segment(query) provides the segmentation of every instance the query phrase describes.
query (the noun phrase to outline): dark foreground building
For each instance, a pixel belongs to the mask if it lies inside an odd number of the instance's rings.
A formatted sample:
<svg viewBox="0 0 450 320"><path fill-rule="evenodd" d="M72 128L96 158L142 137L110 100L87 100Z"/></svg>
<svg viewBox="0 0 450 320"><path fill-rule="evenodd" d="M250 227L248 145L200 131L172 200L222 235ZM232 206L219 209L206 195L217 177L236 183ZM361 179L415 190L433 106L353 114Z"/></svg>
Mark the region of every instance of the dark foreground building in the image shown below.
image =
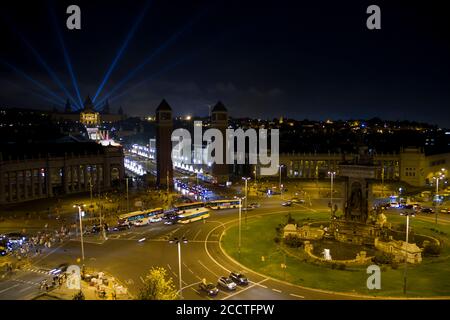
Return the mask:
<svg viewBox="0 0 450 320"><path fill-rule="evenodd" d="M0 145L0 203L11 203L75 193L89 191L91 186L95 192L106 190L119 183L124 177L124 156L122 147L105 146L89 141L79 141L72 137L66 137L55 141L36 143L13 143Z"/></svg>

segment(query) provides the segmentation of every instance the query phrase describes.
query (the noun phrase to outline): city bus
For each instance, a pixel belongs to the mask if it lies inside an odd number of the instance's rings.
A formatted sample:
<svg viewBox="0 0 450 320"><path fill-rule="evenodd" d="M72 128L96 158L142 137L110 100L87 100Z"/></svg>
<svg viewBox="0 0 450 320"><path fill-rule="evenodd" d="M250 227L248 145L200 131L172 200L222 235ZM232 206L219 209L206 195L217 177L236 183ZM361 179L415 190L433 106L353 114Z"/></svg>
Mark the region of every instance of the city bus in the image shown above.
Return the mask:
<svg viewBox="0 0 450 320"><path fill-rule="evenodd" d="M130 223L132 223L139 220L147 220L151 218L162 218L164 214L164 212L163 208L153 208L155 209L141 210L132 212L124 214L119 215L119 224Z"/></svg>
<svg viewBox="0 0 450 320"><path fill-rule="evenodd" d="M204 208L198 208L184 211L184 213L178 215L177 220L178 223L186 224L192 222L202 220L207 218L210 216L209 211L209 210L203 207Z"/></svg>
<svg viewBox="0 0 450 320"><path fill-rule="evenodd" d="M239 200L234 199L232 200L215 200L208 202L206 206L211 209L215 210L226 209L235 208L239 208Z"/></svg>
<svg viewBox="0 0 450 320"><path fill-rule="evenodd" d="M205 203L203 202L193 202L191 203L187 203L175 205L174 208L177 213L184 213L188 210L203 208L205 207Z"/></svg>

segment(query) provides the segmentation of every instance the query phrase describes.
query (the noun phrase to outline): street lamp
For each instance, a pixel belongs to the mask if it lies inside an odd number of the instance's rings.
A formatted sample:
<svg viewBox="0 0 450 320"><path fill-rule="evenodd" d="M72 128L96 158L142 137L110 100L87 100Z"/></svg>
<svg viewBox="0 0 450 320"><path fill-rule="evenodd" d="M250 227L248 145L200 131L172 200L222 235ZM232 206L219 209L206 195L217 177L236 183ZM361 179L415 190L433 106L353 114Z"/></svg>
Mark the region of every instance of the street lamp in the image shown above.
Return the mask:
<svg viewBox="0 0 450 320"><path fill-rule="evenodd" d="M128 176L126 179L126 189L127 197L126 195L127 201L127 212L131 212L129 210L129 191Z"/></svg>
<svg viewBox="0 0 450 320"><path fill-rule="evenodd" d="M280 165L279 166L279 182L280 194L280 198L283 199L282 196L282 191L283 193L281 181L282 167L284 167L284 165L282 164Z"/></svg>
<svg viewBox="0 0 450 320"><path fill-rule="evenodd" d="M244 197L236 197L234 198L238 198L239 202L239 224L238 241L238 254L240 260L241 246L241 226L242 208L242 200L246 198Z"/></svg>
<svg viewBox="0 0 450 320"><path fill-rule="evenodd" d="M405 264L404 275L403 292L406 296L407 284L407 273L408 255L408 251L409 231L409 220L410 216L413 217L416 215L413 213L404 212L400 214L407 217L406 218L406 230L405 257Z"/></svg>
<svg viewBox="0 0 450 320"><path fill-rule="evenodd" d="M169 240L169 243L172 244L177 244L178 250L178 260L179 278L179 285L180 299L183 299L182 292L182 283L181 264L181 242L187 245L188 241L184 236L182 239L174 238Z"/></svg>
<svg viewBox="0 0 450 320"><path fill-rule="evenodd" d="M439 191L439 180L443 180L445 178L445 174L441 173L445 171L445 169L441 169L442 172L440 172L439 172L438 176L434 176L433 178L436 182L435 205L435 222L436 226L438 222L438 209Z"/></svg>
<svg viewBox="0 0 450 320"><path fill-rule="evenodd" d="M333 217L333 186L334 178L336 174L337 173L333 171L329 171L328 174L330 176L331 180L331 184L330 189L331 187L330 194L330 202L331 214Z"/></svg>
<svg viewBox="0 0 450 320"><path fill-rule="evenodd" d="M248 193L248 180L252 179L249 177L242 177L243 180L245 180L245 208L249 207L248 206L247 203L248 205L247 201Z"/></svg>
<svg viewBox="0 0 450 320"><path fill-rule="evenodd" d="M79 215L80 233L81 250L82 256L82 261L84 261L84 250L83 233L82 222L82 218L84 215L84 211L81 209L86 205L82 204L76 204L72 207L76 208L77 206Z"/></svg>

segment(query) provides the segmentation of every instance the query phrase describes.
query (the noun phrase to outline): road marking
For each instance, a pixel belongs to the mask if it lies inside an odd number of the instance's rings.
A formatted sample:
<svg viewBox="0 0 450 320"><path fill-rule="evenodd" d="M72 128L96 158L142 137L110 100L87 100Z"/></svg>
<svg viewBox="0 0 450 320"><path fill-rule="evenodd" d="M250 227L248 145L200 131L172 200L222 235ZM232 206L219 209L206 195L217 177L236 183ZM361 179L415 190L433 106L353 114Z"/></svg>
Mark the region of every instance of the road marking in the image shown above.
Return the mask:
<svg viewBox="0 0 450 320"><path fill-rule="evenodd" d="M171 269L172 271L170 264L167 264L168 267L170 271Z"/></svg>
<svg viewBox="0 0 450 320"><path fill-rule="evenodd" d="M290 295L294 297L297 297L302 299L306 298L304 296L293 294L291 293Z"/></svg>
<svg viewBox="0 0 450 320"><path fill-rule="evenodd" d="M0 290L0 294L5 292L18 286L20 286L20 284L16 284L8 288L4 289L1 291Z"/></svg>
<svg viewBox="0 0 450 320"><path fill-rule="evenodd" d="M19 293L20 291L20 293L28 290L33 289L33 286L28 286L30 287L26 287L18 291Z"/></svg>
<svg viewBox="0 0 450 320"><path fill-rule="evenodd" d="M194 237L193 240L197 240L196 239L201 232L202 230L201 229L199 230L198 231Z"/></svg>
<svg viewBox="0 0 450 320"><path fill-rule="evenodd" d="M207 267L199 260L198 261L200 265L201 265L211 273L214 274L218 279L219 277L219 275L218 275Z"/></svg>
<svg viewBox="0 0 450 320"><path fill-rule="evenodd" d="M276 289L271 289L276 292L280 293L283 291Z"/></svg>
<svg viewBox="0 0 450 320"><path fill-rule="evenodd" d="M262 285L260 284L268 280L267 278L265 279L264 279L245 288L232 294L231 294L221 300L225 300L239 294L252 288L258 285Z"/></svg>

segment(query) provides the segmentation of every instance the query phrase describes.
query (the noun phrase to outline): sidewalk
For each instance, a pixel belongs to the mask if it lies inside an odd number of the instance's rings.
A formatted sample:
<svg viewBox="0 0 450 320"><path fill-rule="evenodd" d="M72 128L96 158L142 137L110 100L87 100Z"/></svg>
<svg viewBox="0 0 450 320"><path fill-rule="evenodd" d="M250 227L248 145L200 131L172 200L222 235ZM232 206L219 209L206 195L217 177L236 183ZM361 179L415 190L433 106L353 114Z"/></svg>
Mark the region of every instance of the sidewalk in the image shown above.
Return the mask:
<svg viewBox="0 0 450 320"><path fill-rule="evenodd" d="M83 292L85 300L132 300L133 298L126 288L122 285L112 276L100 272L92 275L86 274L85 279L81 281L81 291ZM77 289L69 289L65 283L59 287L48 292L44 292L40 295L34 298L33 300L73 300L74 296L79 292ZM104 296L99 294L104 291Z"/></svg>

